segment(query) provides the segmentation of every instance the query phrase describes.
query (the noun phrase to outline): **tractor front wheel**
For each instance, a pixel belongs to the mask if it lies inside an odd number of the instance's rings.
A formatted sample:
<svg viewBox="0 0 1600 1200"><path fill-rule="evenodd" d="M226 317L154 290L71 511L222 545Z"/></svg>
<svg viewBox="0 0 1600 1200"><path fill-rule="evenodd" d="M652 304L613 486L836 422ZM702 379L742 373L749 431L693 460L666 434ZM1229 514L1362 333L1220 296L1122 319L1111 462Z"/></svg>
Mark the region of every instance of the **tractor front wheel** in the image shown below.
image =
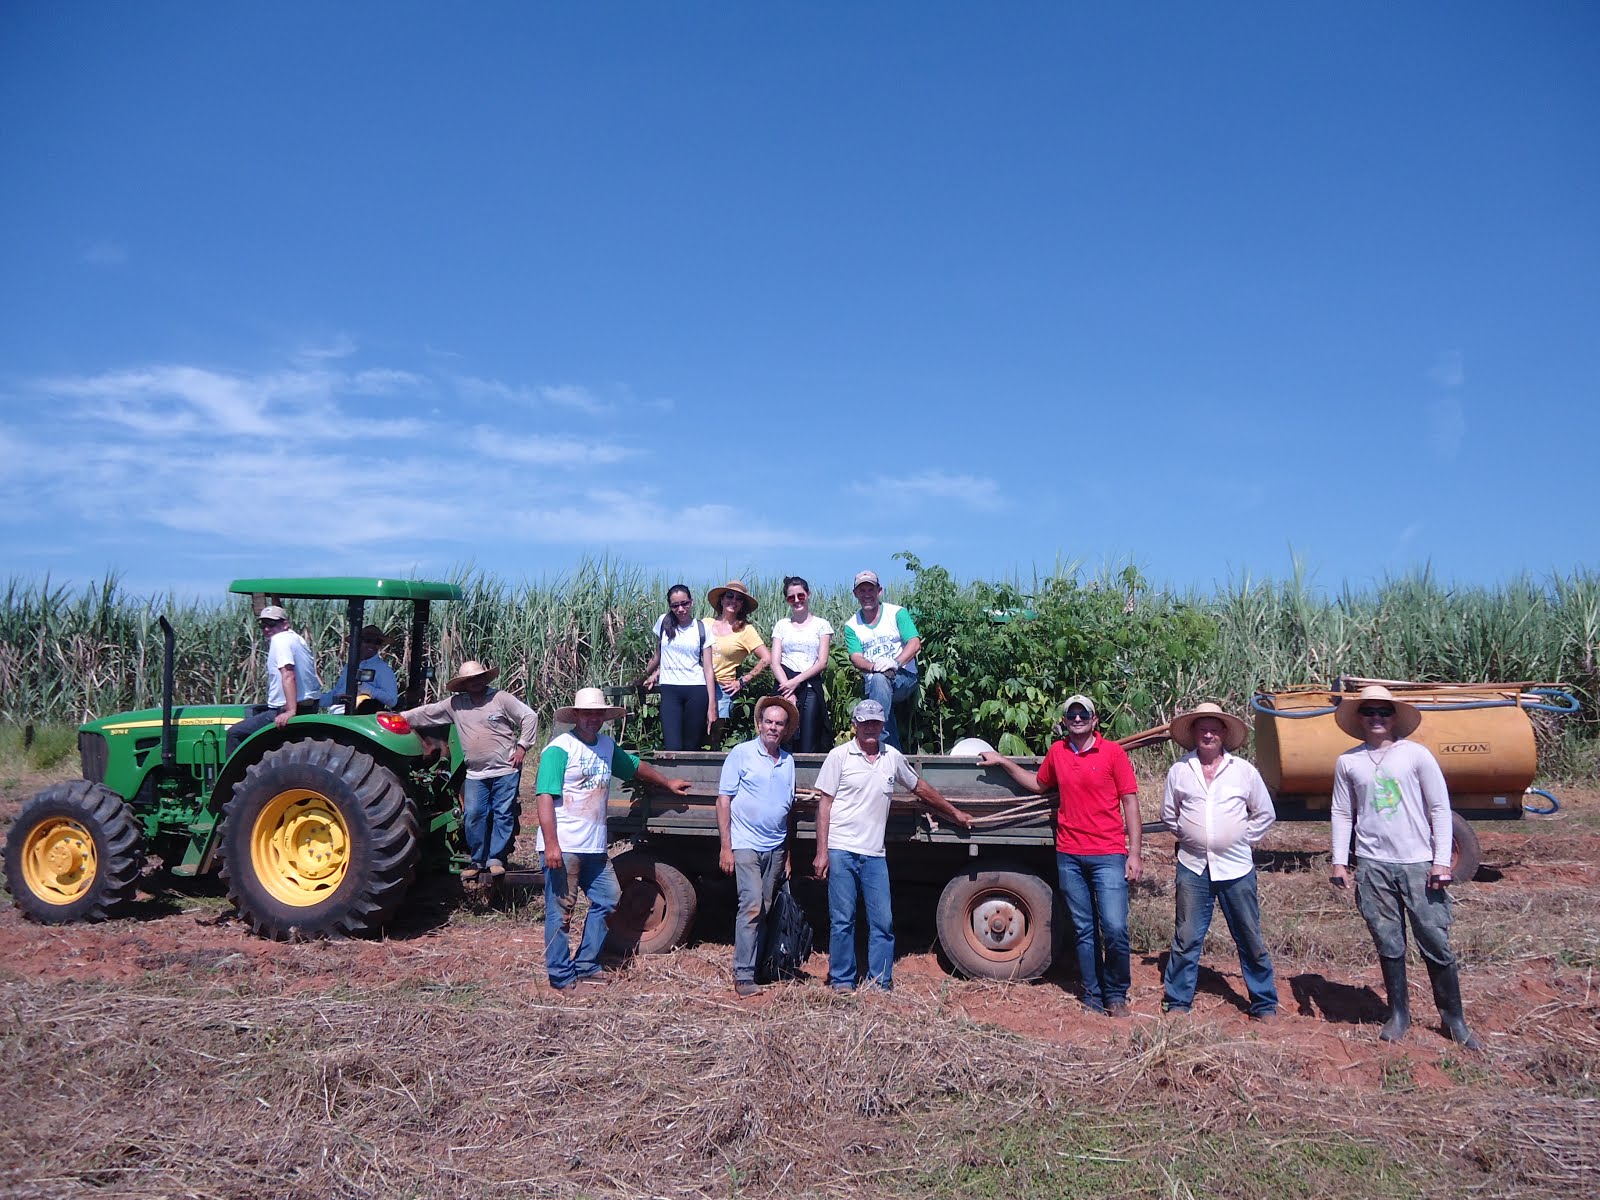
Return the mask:
<svg viewBox="0 0 1600 1200"><path fill-rule="evenodd" d="M142 865L141 832L130 807L110 788L83 779L51 785L27 803L7 833L4 854L5 877L17 907L29 919L48 924L106 920L132 898Z"/></svg>
<svg viewBox="0 0 1600 1200"><path fill-rule="evenodd" d="M398 777L365 753L340 743L304 740L271 750L246 771L223 810L222 873L230 898L258 934L278 940L294 937L357 936L375 934L393 917L414 878L419 851L418 816Z"/></svg>

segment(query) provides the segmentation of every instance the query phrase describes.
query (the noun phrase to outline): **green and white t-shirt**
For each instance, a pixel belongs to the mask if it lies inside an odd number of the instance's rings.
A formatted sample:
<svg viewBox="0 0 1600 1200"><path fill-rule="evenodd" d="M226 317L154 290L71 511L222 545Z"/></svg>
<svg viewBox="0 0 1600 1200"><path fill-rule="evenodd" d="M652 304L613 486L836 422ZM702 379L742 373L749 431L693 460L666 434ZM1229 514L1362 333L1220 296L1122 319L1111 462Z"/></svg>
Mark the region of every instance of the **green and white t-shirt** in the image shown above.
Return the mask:
<svg viewBox="0 0 1600 1200"><path fill-rule="evenodd" d="M612 738L602 733L591 747L569 731L553 738L541 754L535 788L537 794L554 796L557 839L563 853L606 853L608 840L606 818L611 778L627 781L635 776L640 760L617 746ZM542 827L537 834L537 850L546 849Z"/></svg>
<svg viewBox="0 0 1600 1200"><path fill-rule="evenodd" d="M895 661L906 643L920 636L909 613L898 605L882 602L877 621L871 625L864 624L860 609L846 622L844 631L847 650L851 653L860 653L879 667L886 666ZM916 664L913 660L900 668L901 674L912 675L916 674Z"/></svg>

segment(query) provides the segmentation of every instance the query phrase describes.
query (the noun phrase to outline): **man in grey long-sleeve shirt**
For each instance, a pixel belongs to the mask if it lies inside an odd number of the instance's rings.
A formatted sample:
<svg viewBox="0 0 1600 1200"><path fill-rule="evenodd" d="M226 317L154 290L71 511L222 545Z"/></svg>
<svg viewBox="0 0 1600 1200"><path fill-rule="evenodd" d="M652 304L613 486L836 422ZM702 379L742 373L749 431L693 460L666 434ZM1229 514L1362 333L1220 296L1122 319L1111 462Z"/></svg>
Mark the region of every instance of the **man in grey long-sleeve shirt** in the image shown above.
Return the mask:
<svg viewBox="0 0 1600 1200"><path fill-rule="evenodd" d="M455 694L448 700L418 707L400 714L413 726L455 724L467 769L463 795L463 822L470 863L462 872L462 879L474 879L486 868L492 878L503 875L516 830L517 801L524 757L536 740L538 719L533 710L508 692L488 686L499 671L469 659L446 685Z"/></svg>
<svg viewBox="0 0 1600 1200"><path fill-rule="evenodd" d="M1363 741L1336 760L1332 804L1332 884L1341 890L1349 886L1348 864L1352 819L1355 815L1356 900L1377 949L1388 996L1389 1016L1379 1035L1382 1040L1400 1042L1411 1022L1405 964L1407 919L1427 968L1446 1035L1469 1049L1482 1049L1463 1018L1457 961L1449 943L1452 824L1447 787L1439 764L1424 746L1404 739L1420 725L1421 713L1415 706L1396 700L1387 688L1374 685L1341 702L1334 717L1342 730Z"/></svg>

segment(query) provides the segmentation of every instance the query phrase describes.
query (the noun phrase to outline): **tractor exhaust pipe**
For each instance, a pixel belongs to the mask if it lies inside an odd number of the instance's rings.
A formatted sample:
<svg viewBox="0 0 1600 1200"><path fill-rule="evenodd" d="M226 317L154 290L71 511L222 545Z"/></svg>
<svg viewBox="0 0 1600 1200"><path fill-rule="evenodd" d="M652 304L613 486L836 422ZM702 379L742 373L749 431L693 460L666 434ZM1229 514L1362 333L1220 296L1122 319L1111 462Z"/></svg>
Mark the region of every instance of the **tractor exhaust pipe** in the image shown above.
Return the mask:
<svg viewBox="0 0 1600 1200"><path fill-rule="evenodd" d="M169 769L175 767L175 728L173 722L174 679L175 661L175 631L163 614L158 620L163 634L163 657L161 695L162 703L161 760L164 768Z"/></svg>

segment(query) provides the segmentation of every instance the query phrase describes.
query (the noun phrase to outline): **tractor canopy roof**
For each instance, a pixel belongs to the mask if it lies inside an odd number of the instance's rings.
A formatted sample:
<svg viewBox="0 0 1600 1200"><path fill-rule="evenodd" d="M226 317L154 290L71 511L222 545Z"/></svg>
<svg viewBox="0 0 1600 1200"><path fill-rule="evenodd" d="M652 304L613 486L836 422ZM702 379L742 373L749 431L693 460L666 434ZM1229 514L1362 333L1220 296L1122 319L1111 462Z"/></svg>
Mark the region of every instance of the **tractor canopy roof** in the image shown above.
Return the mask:
<svg viewBox="0 0 1600 1200"><path fill-rule="evenodd" d="M461 588L453 583L362 577L341 577L307 578L240 578L230 584L229 592L243 594L262 594L285 598L308 599L350 599L459 600L464 597Z"/></svg>

